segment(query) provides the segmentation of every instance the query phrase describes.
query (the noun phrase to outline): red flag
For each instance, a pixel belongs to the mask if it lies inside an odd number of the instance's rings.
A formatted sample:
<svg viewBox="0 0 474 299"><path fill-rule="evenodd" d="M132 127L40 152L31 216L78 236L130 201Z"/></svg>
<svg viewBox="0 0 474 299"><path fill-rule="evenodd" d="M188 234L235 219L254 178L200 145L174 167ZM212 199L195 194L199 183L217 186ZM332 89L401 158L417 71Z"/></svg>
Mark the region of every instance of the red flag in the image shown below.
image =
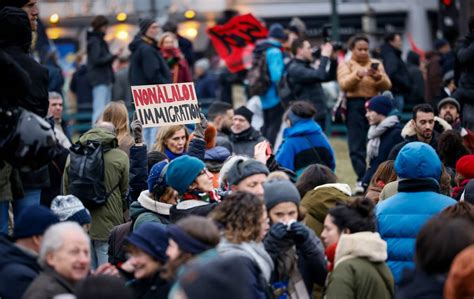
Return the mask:
<svg viewBox="0 0 474 299"><path fill-rule="evenodd" d="M237 72L249 68L251 64L252 52L255 46L256 41L263 38L266 38L268 33L267 29L251 14L244 15L233 17L230 21L223 25L218 25L208 29L207 32L218 54L225 62L228 68L232 72Z"/></svg>

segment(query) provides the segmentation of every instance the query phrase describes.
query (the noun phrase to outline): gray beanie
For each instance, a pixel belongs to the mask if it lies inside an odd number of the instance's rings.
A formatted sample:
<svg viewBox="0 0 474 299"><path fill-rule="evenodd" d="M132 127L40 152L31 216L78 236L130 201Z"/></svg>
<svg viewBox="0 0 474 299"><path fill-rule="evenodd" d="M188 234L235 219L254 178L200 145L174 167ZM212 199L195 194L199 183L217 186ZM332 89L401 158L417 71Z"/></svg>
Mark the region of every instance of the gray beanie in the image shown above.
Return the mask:
<svg viewBox="0 0 474 299"><path fill-rule="evenodd" d="M236 185L244 179L253 175L258 174L263 174L268 175L269 173L268 168L262 163L258 161L253 159L245 160L240 160L234 163L229 170L227 177L228 182L230 186Z"/></svg>
<svg viewBox="0 0 474 299"><path fill-rule="evenodd" d="M287 202L292 202L299 206L301 197L296 187L293 183L288 180L273 180L267 181L264 185L264 198L266 205L267 211L270 211L272 208L280 203Z"/></svg>

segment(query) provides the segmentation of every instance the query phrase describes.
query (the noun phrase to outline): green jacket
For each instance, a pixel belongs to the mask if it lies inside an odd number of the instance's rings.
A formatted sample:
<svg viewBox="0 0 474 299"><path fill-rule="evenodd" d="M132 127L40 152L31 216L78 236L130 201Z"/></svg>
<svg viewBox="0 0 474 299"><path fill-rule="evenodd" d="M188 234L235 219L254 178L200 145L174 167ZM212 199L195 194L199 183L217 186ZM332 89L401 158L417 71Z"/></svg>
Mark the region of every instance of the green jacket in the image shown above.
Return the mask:
<svg viewBox="0 0 474 299"><path fill-rule="evenodd" d="M341 184L337 183L335 184L327 184L319 186L306 193L301 202L300 205L305 212L304 223L315 232L315 233L320 238L323 228L324 220L330 208L334 207L338 201L347 202L350 200L351 190L347 184Z"/></svg>
<svg viewBox="0 0 474 299"><path fill-rule="evenodd" d="M170 223L169 218L170 209L172 205L165 203L153 200L148 190L145 190L140 193L138 200L134 202L130 205L130 216L134 223L133 230L135 230L143 224L149 222L154 222L166 225Z"/></svg>
<svg viewBox="0 0 474 299"><path fill-rule="evenodd" d="M387 259L387 246L378 233L366 232L351 234L343 234L339 240L336 251L335 264L335 268L328 278L325 299L390 299L394 297L394 280L390 270L384 261Z"/></svg>
<svg viewBox="0 0 474 299"><path fill-rule="evenodd" d="M125 197L128 189L129 171L129 159L125 152L119 149L117 140L114 134L104 129L97 128L93 128L82 135L79 140L83 145L89 140L100 141L102 145L111 147L112 149L104 153L105 181L105 185L107 192L118 185L109 197L105 205L101 207L91 210L92 222L90 232L90 236L92 240L103 241L107 241L110 233L114 227L123 223L124 221L123 211L125 210ZM68 156L63 177L63 194L69 194L68 189L68 170L70 161Z"/></svg>

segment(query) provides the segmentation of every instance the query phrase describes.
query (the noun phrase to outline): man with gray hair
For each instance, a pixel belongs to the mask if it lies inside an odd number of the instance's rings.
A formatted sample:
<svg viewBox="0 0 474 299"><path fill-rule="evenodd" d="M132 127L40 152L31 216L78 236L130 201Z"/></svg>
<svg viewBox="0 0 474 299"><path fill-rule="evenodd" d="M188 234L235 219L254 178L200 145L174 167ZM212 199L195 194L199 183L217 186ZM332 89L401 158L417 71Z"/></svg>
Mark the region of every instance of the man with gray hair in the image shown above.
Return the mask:
<svg viewBox="0 0 474 299"><path fill-rule="evenodd" d="M208 58L202 58L195 62L194 67L195 87L197 98L200 99L210 98L215 99L216 97L216 92L218 89L218 80L216 75L211 72L210 67L210 63Z"/></svg>
<svg viewBox="0 0 474 299"><path fill-rule="evenodd" d="M44 270L33 282L27 290L22 298L27 299L33 298L38 299L49 299L61 294L72 294L77 283L86 278L89 273L91 260L90 255L90 239L81 226L74 222L64 222L58 224L52 225L44 234L39 254L39 261Z"/></svg>
<svg viewBox="0 0 474 299"><path fill-rule="evenodd" d="M63 99L62 95L57 92L49 92L49 98L48 117L54 124L54 131L59 144L67 149L71 146L71 142L67 132L67 128L62 116L63 112Z"/></svg>

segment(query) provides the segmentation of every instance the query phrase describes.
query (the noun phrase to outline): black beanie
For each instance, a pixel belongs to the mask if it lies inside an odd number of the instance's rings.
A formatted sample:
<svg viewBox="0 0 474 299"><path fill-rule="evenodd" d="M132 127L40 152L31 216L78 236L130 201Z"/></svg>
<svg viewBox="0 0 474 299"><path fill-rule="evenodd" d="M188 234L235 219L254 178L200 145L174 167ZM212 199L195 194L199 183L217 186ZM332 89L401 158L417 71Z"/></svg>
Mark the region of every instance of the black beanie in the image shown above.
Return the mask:
<svg viewBox="0 0 474 299"><path fill-rule="evenodd" d="M144 36L149 27L155 22L155 20L150 18L143 18L139 20L139 27L141 35L143 35Z"/></svg>
<svg viewBox="0 0 474 299"><path fill-rule="evenodd" d="M234 111L234 115L239 115L243 116L250 124L252 122L253 112L250 110L245 106L241 106Z"/></svg>
<svg viewBox="0 0 474 299"><path fill-rule="evenodd" d="M21 8L26 5L29 1L30 0L1 0L0 3L0 9L7 6L19 8Z"/></svg>

